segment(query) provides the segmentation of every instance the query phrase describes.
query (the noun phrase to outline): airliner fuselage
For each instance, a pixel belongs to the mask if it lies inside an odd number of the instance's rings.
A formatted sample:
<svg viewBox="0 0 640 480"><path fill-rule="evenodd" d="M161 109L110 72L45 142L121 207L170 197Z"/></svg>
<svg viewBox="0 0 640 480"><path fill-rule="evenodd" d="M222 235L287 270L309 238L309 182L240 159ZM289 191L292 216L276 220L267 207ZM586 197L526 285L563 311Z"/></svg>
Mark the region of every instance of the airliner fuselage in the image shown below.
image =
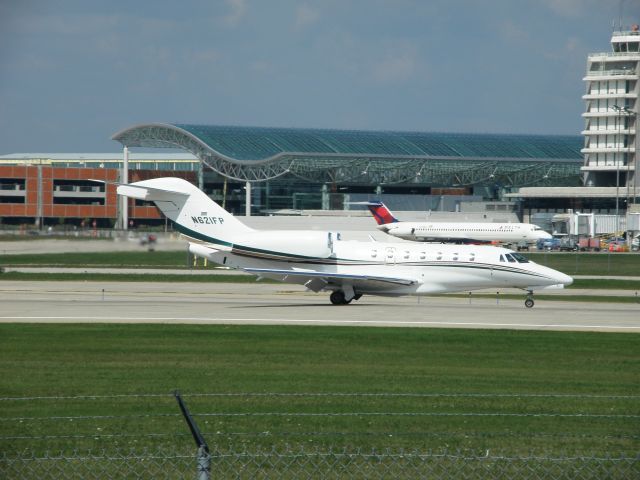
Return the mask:
<svg viewBox="0 0 640 480"><path fill-rule="evenodd" d="M396 222L377 226L379 229L390 235L409 240L420 241L433 241L473 243L477 242L487 243L491 242L510 243L517 243L522 242L535 243L540 239L548 239L552 236L536 225L523 223L468 223L458 222L454 223L448 222Z"/></svg>

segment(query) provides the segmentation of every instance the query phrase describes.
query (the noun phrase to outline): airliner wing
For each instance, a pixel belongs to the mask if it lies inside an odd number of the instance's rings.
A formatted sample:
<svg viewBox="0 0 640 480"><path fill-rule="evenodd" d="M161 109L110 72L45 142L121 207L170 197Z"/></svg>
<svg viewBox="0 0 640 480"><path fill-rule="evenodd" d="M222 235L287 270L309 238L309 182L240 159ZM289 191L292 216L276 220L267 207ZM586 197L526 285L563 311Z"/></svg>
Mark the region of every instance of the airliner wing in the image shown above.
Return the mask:
<svg viewBox="0 0 640 480"><path fill-rule="evenodd" d="M407 286L419 283L414 279L393 277L364 275L346 274L300 270L262 269L264 268L245 268L242 270L260 277L284 281L293 277L298 277L300 281L298 283L303 284L312 290L317 292L321 290L328 284L341 284L347 281L356 286L389 284Z"/></svg>

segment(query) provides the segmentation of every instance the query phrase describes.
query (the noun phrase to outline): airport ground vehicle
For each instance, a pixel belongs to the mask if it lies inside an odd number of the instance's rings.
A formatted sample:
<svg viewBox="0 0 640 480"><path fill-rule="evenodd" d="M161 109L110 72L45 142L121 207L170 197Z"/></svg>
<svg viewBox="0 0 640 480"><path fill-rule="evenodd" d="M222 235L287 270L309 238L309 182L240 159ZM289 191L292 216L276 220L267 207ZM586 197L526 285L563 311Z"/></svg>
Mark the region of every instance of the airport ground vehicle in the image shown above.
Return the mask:
<svg viewBox="0 0 640 480"><path fill-rule="evenodd" d="M536 248L539 250L548 250L546 251L559 250L560 248L560 238L554 238L538 240L536 243Z"/></svg>
<svg viewBox="0 0 640 480"><path fill-rule="evenodd" d="M584 238L580 238L578 242L578 247L580 251L600 251L602 247L601 245L601 241L599 238L588 237Z"/></svg>
<svg viewBox="0 0 640 480"><path fill-rule="evenodd" d="M626 241L615 240L613 241L608 242L607 248L609 252L625 252L629 251L629 248L626 242Z"/></svg>

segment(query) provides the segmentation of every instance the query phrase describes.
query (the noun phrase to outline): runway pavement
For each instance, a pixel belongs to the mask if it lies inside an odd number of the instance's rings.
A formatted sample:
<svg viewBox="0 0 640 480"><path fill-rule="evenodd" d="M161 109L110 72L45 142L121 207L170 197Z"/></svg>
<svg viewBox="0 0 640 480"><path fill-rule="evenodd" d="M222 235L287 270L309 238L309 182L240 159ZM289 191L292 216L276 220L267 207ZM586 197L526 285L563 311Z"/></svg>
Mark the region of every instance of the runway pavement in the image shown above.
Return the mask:
<svg viewBox="0 0 640 480"><path fill-rule="evenodd" d="M8 282L0 282L0 322L57 323L153 323L356 326L369 327L430 327L599 331L608 332L640 332L640 304L588 303L538 300L534 308L528 309L523 306L524 295L519 299L439 297L407 297L391 298L367 296L347 306L334 306L329 303L328 294L315 294L295 285L253 284L230 284L94 282Z"/></svg>

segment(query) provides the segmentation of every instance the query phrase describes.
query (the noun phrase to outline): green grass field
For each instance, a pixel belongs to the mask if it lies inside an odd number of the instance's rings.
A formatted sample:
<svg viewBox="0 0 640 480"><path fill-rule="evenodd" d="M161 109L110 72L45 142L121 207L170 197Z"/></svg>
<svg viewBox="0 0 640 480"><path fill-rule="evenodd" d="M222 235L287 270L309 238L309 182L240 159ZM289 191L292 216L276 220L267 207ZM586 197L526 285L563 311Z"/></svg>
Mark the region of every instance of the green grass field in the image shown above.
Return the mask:
<svg viewBox="0 0 640 480"><path fill-rule="evenodd" d="M531 452L556 452L588 454L637 453L640 441L640 335L629 334L431 329L138 325L28 325L0 324L0 443L1 451L86 448L156 447L162 445L188 448L192 441L171 392L179 388L210 444L222 445L272 446L277 445L388 447L486 451L525 455ZM15 397L50 397L26 400L7 399ZM49 398L54 397L98 396L94 398ZM132 394L141 396L101 397Z"/></svg>
<svg viewBox="0 0 640 480"><path fill-rule="evenodd" d="M129 268L133 266L148 268L183 268L189 266L188 256L186 251L164 251L96 252L56 253L6 255L0 255L0 266L42 266L75 267L90 267Z"/></svg>

